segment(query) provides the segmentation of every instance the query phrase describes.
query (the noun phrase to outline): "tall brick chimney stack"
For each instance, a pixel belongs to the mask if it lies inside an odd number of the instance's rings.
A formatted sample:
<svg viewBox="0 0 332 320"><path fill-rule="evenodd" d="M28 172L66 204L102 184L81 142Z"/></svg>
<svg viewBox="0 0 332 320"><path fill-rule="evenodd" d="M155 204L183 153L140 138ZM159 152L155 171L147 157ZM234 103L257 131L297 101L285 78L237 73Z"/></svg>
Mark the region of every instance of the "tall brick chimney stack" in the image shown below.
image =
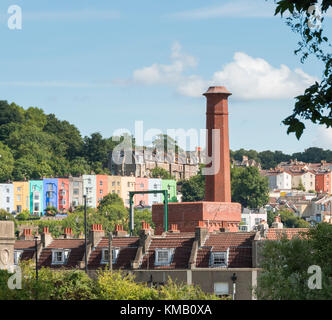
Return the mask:
<svg viewBox="0 0 332 320"><path fill-rule="evenodd" d="M228 97L232 94L223 86L213 86L208 89L206 93L203 94L207 99L206 121L207 137L207 155L212 158L212 163L206 167L214 165L218 168L217 163L220 162L219 171L212 175L206 175L205 201L222 202L231 202L230 164L229 147L228 107ZM220 129L220 147L213 145L213 136L212 129ZM220 149L220 154L216 151Z"/></svg>

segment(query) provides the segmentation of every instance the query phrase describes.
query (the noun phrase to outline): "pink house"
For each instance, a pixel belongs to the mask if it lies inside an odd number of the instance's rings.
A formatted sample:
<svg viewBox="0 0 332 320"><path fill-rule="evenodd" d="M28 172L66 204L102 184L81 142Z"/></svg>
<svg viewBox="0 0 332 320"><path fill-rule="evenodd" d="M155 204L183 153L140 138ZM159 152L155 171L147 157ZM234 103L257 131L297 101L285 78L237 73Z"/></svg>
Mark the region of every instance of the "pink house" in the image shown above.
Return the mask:
<svg viewBox="0 0 332 320"><path fill-rule="evenodd" d="M148 178L136 178L135 181L135 191L147 191L148 189ZM134 206L138 206L140 205L147 206L148 204L148 194L136 194L134 197Z"/></svg>

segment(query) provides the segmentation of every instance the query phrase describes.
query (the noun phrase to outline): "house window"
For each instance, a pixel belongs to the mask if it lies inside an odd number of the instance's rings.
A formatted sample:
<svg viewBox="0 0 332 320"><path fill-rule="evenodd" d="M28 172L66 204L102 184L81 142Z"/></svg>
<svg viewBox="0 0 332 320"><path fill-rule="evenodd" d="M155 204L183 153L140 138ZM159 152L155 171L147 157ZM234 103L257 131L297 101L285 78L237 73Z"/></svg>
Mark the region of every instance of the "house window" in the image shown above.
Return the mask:
<svg viewBox="0 0 332 320"><path fill-rule="evenodd" d="M78 181L74 181L73 184L73 186L78 187L79 186L79 182Z"/></svg>
<svg viewBox="0 0 332 320"><path fill-rule="evenodd" d="M120 182L118 180L117 185L120 186Z"/></svg>
<svg viewBox="0 0 332 320"><path fill-rule="evenodd" d="M102 185L103 187L103 181L101 179L99 183L101 187Z"/></svg>
<svg viewBox="0 0 332 320"><path fill-rule="evenodd" d="M9 193L10 192L9 188L6 188L6 192Z"/></svg>
<svg viewBox="0 0 332 320"><path fill-rule="evenodd" d="M10 202L10 198L8 197L6 197L6 202L9 203Z"/></svg>
<svg viewBox="0 0 332 320"><path fill-rule="evenodd" d="M39 199L39 192L35 192L34 195L34 199L38 201Z"/></svg>
<svg viewBox="0 0 332 320"><path fill-rule="evenodd" d="M219 283L214 283L214 294L220 297L228 296L229 294L229 284L226 282L217 282Z"/></svg>
<svg viewBox="0 0 332 320"><path fill-rule="evenodd" d="M68 249L64 249L66 250L53 250L52 253L52 264L56 265L59 264L65 264L68 260L69 252L71 251Z"/></svg>
<svg viewBox="0 0 332 320"><path fill-rule="evenodd" d="M156 266L161 265L170 265L172 258L172 254L173 256L174 249L173 248L171 249L156 249L155 252L155 264Z"/></svg>
<svg viewBox="0 0 332 320"><path fill-rule="evenodd" d="M102 255L101 264L105 264L109 263L109 249L102 249ZM119 250L119 248L112 248L112 264L115 264L118 256Z"/></svg>
<svg viewBox="0 0 332 320"><path fill-rule="evenodd" d="M255 223L256 225L260 223L262 219L260 218L255 218Z"/></svg>
<svg viewBox="0 0 332 320"><path fill-rule="evenodd" d="M34 210L35 212L39 212L39 203L34 203Z"/></svg>
<svg viewBox="0 0 332 320"><path fill-rule="evenodd" d="M23 252L23 250L15 250L14 253L14 265L18 265L20 261L21 256Z"/></svg>
<svg viewBox="0 0 332 320"><path fill-rule="evenodd" d="M140 185L140 188L144 189L142 188L144 188L144 184L142 182Z"/></svg>
<svg viewBox="0 0 332 320"><path fill-rule="evenodd" d="M22 206L21 205L17 205L17 213L21 213L22 209Z"/></svg>
<svg viewBox="0 0 332 320"><path fill-rule="evenodd" d="M115 193L115 190L112 190L112 193Z"/></svg>
<svg viewBox="0 0 332 320"><path fill-rule="evenodd" d="M228 250L225 252L212 252L211 255L211 266L214 267L227 267L228 263Z"/></svg>
<svg viewBox="0 0 332 320"><path fill-rule="evenodd" d="M79 193L79 189L75 188L73 191L74 196L75 195L78 195Z"/></svg>
<svg viewBox="0 0 332 320"><path fill-rule="evenodd" d="M102 196L103 193L103 190L101 188L99 192Z"/></svg>
<svg viewBox="0 0 332 320"><path fill-rule="evenodd" d="M115 186L115 182L113 180L112 185L113 186Z"/></svg>
<svg viewBox="0 0 332 320"><path fill-rule="evenodd" d="M17 192L21 192L21 187L17 187Z"/></svg>
<svg viewBox="0 0 332 320"><path fill-rule="evenodd" d="M61 185L61 186L63 189L65 185L64 184L63 182Z"/></svg>
<svg viewBox="0 0 332 320"><path fill-rule="evenodd" d="M21 195L17 195L17 200L18 202L21 201Z"/></svg>

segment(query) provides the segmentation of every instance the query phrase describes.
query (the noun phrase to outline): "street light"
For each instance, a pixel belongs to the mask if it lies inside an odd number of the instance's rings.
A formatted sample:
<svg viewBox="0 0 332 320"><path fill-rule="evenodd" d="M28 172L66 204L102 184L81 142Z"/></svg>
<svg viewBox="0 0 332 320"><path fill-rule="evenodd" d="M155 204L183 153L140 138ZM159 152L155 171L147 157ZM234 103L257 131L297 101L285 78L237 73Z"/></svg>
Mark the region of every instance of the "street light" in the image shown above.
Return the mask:
<svg viewBox="0 0 332 320"><path fill-rule="evenodd" d="M236 282L237 278L236 273L233 273L232 277L231 278L231 279L233 283L233 289L232 296L232 300L235 300L236 288Z"/></svg>

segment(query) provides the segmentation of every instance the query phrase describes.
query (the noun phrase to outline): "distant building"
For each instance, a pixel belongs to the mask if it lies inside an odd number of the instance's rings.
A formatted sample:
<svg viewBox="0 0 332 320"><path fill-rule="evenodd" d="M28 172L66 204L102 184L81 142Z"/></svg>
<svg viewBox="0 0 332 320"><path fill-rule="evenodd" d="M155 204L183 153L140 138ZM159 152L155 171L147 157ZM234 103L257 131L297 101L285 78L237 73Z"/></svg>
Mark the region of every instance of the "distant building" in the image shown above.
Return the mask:
<svg viewBox="0 0 332 320"><path fill-rule="evenodd" d="M288 189L292 189L292 176L290 173L283 171L267 171L267 172L263 174L268 177L269 181L269 189L272 190L278 190L283 189L281 190Z"/></svg>
<svg viewBox="0 0 332 320"><path fill-rule="evenodd" d="M155 149L149 148L139 149L141 150L129 151L115 151L109 154L109 168L112 174L112 175L131 176L146 178L151 177L151 171L155 168L162 168L168 172L173 177L177 180L184 179L188 179L198 173L199 169L199 165L203 160L200 150L183 152L177 154L172 152L166 153L163 152L159 154Z"/></svg>
<svg viewBox="0 0 332 320"><path fill-rule="evenodd" d="M148 179L148 184L149 190L162 190L162 180L157 178L150 178L152 179ZM149 194L149 198L148 196L149 202L148 201L150 207L151 206L156 203L162 203L163 199L163 195L160 193L156 194Z"/></svg>
<svg viewBox="0 0 332 320"><path fill-rule="evenodd" d="M68 178L69 182L69 205L70 209L74 209L79 206L83 206L83 178L81 177L73 177L71 176Z"/></svg>
<svg viewBox="0 0 332 320"><path fill-rule="evenodd" d="M162 179L162 190L167 190L168 192L168 201L171 202L177 202L177 184L175 180L167 179Z"/></svg>
<svg viewBox="0 0 332 320"><path fill-rule="evenodd" d="M241 215L242 222L239 227L239 231L247 231L245 232L257 231L257 227L261 222L263 220L267 221L267 213L266 209L262 208L255 210L250 209L246 208L243 208Z"/></svg>
<svg viewBox="0 0 332 320"><path fill-rule="evenodd" d="M119 197L121 197L126 207L129 207L129 192L131 191L135 191L135 186L136 180L135 182L135 177L131 176L132 177L120 176L108 176L108 187L109 193L114 193L118 194Z"/></svg>
<svg viewBox="0 0 332 320"><path fill-rule="evenodd" d="M233 159L232 160L232 166L241 167L256 167L260 169L261 169L261 164L253 159L248 159L248 156L243 155L242 157L242 161L237 160Z"/></svg>
<svg viewBox="0 0 332 320"><path fill-rule="evenodd" d="M27 181L22 181L20 182L13 182L14 200L14 211L16 211L16 213L20 213L25 210L29 210L30 208L30 199L29 182Z"/></svg>
<svg viewBox="0 0 332 320"><path fill-rule="evenodd" d="M319 172L316 174L315 185L315 191L325 193L331 194L332 193L331 189L332 179L332 174L330 170L328 170L324 172Z"/></svg>
<svg viewBox="0 0 332 320"><path fill-rule="evenodd" d="M92 208L96 208L97 201L96 200L96 193L97 195L96 186L96 175L92 174L90 175L84 175L82 176L83 184L83 195L86 195L87 199L87 206Z"/></svg>
<svg viewBox="0 0 332 320"><path fill-rule="evenodd" d="M147 194L136 194L134 197L134 206L148 207L149 205L149 195ZM147 178L136 178L135 181L135 191L147 191L149 187L148 182L149 179Z"/></svg>
<svg viewBox="0 0 332 320"><path fill-rule="evenodd" d="M67 178L58 178L58 210L63 213L68 211L70 207L69 194L69 179Z"/></svg>
<svg viewBox="0 0 332 320"><path fill-rule="evenodd" d="M45 178L47 179L43 179L43 196L44 206L44 210L49 207L53 207L58 209L58 179L52 178Z"/></svg>
<svg viewBox="0 0 332 320"><path fill-rule="evenodd" d="M43 186L43 180L30 180L29 182L30 196L30 211L32 215L38 216L43 215L44 205L44 200L43 202L44 197Z"/></svg>
<svg viewBox="0 0 332 320"><path fill-rule="evenodd" d="M3 183L5 184L0 184L0 208L3 209L9 213L12 213L14 210L14 191L13 184L7 183Z"/></svg>
<svg viewBox="0 0 332 320"><path fill-rule="evenodd" d="M100 174L96 175L96 205L98 208L99 203L103 198L105 196L109 193L108 182L108 175L98 175Z"/></svg>
<svg viewBox="0 0 332 320"><path fill-rule="evenodd" d="M312 171L300 171L302 172L289 171L289 172L292 176L292 188L295 189L299 187L301 183L304 187L306 192L307 191L315 190L315 173Z"/></svg>

